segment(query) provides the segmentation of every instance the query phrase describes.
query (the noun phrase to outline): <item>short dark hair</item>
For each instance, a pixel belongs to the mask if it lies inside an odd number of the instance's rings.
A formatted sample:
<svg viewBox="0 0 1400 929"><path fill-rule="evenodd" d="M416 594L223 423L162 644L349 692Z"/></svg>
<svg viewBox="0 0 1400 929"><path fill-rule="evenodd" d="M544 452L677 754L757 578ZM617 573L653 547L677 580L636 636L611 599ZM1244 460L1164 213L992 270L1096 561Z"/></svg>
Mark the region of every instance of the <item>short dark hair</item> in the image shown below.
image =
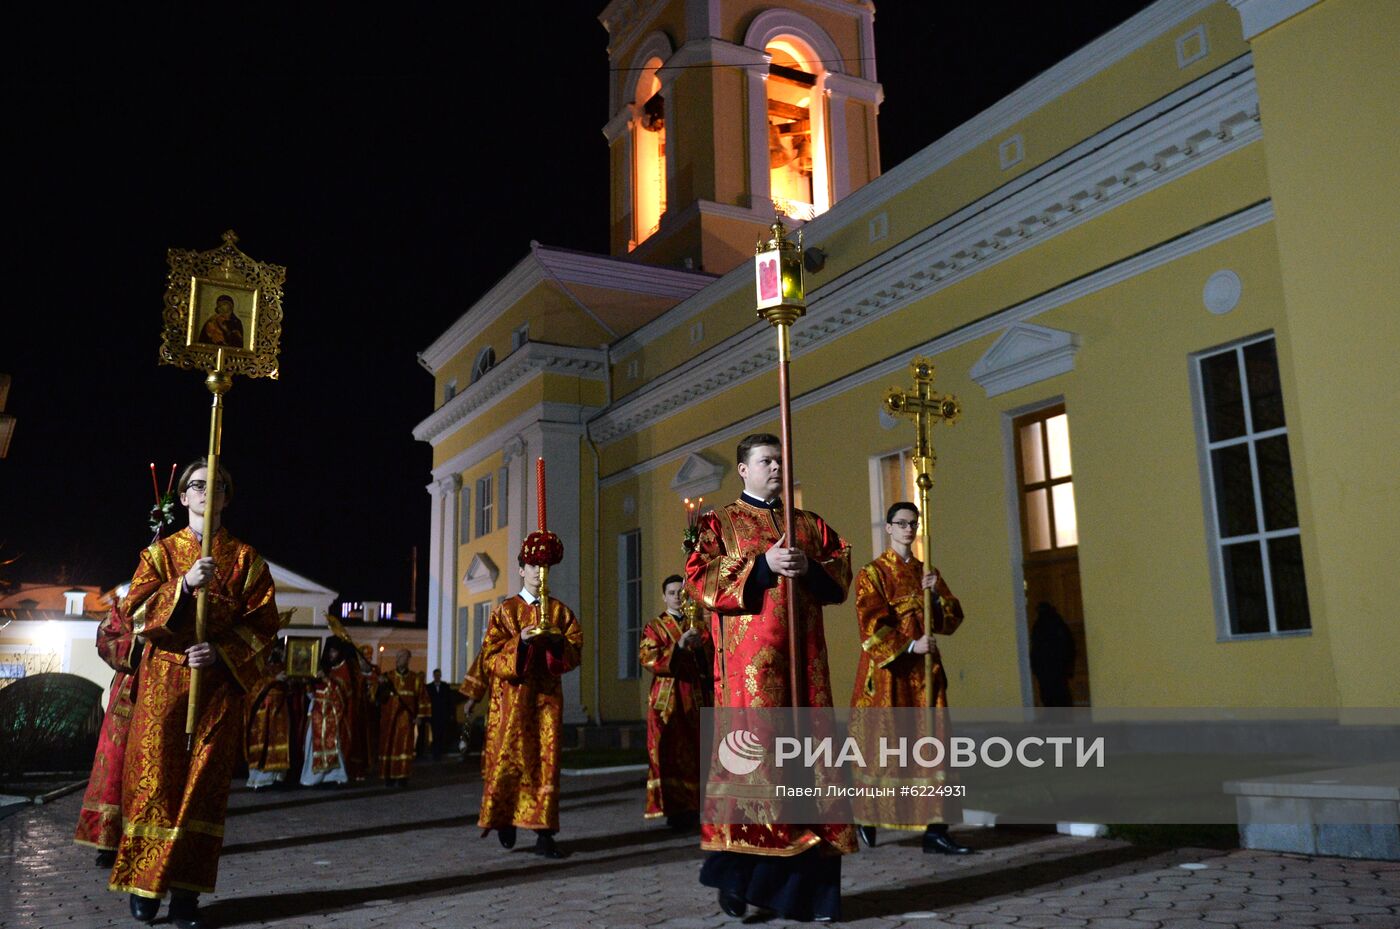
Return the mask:
<svg viewBox="0 0 1400 929"><path fill-rule="evenodd" d="M207 457L200 457L187 464L181 472L177 484L178 494L184 494L194 473L201 468L207 468ZM223 496L226 503L232 499L234 486L231 475L221 461L218 467L218 475L225 488Z"/></svg>
<svg viewBox="0 0 1400 929"><path fill-rule="evenodd" d="M919 508L913 503L906 501L900 501L893 504L888 508L886 516L886 523L891 524L899 510L912 510L917 518L920 516Z"/></svg>
<svg viewBox="0 0 1400 929"><path fill-rule="evenodd" d="M781 448L781 440L776 436L769 433L754 433L744 437L737 446L736 455L736 461L740 464L746 463L752 449L762 446L772 446Z"/></svg>
<svg viewBox="0 0 1400 929"><path fill-rule="evenodd" d="M678 582L684 584L684 578L678 574L671 574L662 581L661 588L663 593L670 584Z"/></svg>

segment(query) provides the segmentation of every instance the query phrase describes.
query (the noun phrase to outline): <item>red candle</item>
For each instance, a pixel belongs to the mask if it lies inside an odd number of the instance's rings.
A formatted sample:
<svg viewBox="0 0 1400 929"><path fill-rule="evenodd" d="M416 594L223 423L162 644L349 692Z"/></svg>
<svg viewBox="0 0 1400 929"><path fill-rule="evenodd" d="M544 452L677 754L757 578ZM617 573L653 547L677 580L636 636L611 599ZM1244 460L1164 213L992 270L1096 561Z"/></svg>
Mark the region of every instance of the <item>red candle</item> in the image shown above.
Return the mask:
<svg viewBox="0 0 1400 929"><path fill-rule="evenodd" d="M537 503L539 530L544 532L547 528L546 499L545 462L540 456L537 460Z"/></svg>
<svg viewBox="0 0 1400 929"><path fill-rule="evenodd" d="M161 496L158 487L154 462L150 462L150 473L155 498L155 502L158 506L161 501Z"/></svg>

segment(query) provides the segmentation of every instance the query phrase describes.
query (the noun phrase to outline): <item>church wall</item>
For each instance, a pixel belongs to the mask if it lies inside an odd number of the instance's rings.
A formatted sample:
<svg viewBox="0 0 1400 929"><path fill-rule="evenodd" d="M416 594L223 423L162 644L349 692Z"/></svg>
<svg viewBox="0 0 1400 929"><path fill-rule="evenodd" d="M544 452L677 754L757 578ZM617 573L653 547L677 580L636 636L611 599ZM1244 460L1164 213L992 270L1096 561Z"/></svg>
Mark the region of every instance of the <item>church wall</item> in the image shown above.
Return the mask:
<svg viewBox="0 0 1400 929"><path fill-rule="evenodd" d="M842 72L862 77L859 34L863 11L853 5L852 14L844 14L801 0L721 0L720 33L727 41L743 46L746 34L754 18L767 9L785 9L795 11L820 26L836 44L844 60L839 67Z"/></svg>
<svg viewBox="0 0 1400 929"><path fill-rule="evenodd" d="M1396 259L1396 230L1400 225L1400 185L1396 184L1394 158L1400 79L1394 52L1400 45L1400 6L1386 0L1325 0L1253 37L1270 181L1273 192L1298 400L1287 412L1300 440L1293 444L1294 470L1306 471L1310 521L1305 530L1305 562L1315 613L1326 615L1342 706L1395 706L1394 655L1400 651L1400 628L1392 618L1400 590L1392 558L1400 548L1400 489L1395 463L1400 444L1393 422L1400 395L1394 357L1400 334L1394 295L1400 292L1400 263Z"/></svg>

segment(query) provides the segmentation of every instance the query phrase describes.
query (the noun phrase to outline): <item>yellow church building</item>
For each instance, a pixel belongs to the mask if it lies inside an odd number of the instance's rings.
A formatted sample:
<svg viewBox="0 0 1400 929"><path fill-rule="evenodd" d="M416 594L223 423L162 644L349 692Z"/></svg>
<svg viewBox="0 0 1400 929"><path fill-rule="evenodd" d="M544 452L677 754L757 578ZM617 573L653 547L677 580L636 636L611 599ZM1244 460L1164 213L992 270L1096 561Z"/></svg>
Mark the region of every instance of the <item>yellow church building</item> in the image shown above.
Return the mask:
<svg viewBox="0 0 1400 929"><path fill-rule="evenodd" d="M550 525L567 547L549 585L583 620L584 663L565 679L566 720L614 723L644 718L648 688L636 658L642 625L660 610L660 580L682 570L683 497L727 502L739 493L733 448L745 433L777 430L774 336L754 312L752 247L779 207L805 235L808 311L793 329L794 474L803 507L817 511L849 541L857 567L880 553L887 504L914 497L908 457L913 428L881 414L886 388L905 385L915 355L934 360L937 390L960 398L962 420L937 432L932 556L969 615L958 634L941 642L954 706L1033 706L1039 699L1027 652L1036 603L1053 603L1076 635L1075 703L1096 706L1396 706L1395 552L1400 552L1397 397L1400 194L1390 153L1400 130L1400 5L1386 0L1160 0L882 175L872 3L859 0L614 0L603 10L610 80L611 255L595 255L538 245L418 356L434 380L434 404L413 435L433 447L428 665L460 678L494 604L517 590L516 551L535 521L534 458L548 461ZM835 695L849 694L860 642L850 601L825 613Z"/></svg>

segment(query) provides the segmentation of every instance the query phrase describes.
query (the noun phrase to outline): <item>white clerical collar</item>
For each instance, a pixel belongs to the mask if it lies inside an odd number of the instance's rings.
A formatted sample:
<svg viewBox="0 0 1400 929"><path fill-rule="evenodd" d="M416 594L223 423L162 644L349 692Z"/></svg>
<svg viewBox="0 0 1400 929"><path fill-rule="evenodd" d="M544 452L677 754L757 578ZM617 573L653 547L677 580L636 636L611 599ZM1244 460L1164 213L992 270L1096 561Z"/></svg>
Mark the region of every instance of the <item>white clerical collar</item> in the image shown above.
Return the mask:
<svg viewBox="0 0 1400 929"><path fill-rule="evenodd" d="M518 595L522 599L526 602L527 605L532 605L537 601L537 597L529 592L527 588L522 588Z"/></svg>
<svg viewBox="0 0 1400 929"><path fill-rule="evenodd" d="M745 490L741 492L741 499L746 503L759 508L770 509L776 509L778 504L779 498L777 497L767 500L760 499Z"/></svg>
<svg viewBox="0 0 1400 929"><path fill-rule="evenodd" d="M669 609L665 611L673 617L679 619L683 616L678 610L671 610Z"/></svg>

